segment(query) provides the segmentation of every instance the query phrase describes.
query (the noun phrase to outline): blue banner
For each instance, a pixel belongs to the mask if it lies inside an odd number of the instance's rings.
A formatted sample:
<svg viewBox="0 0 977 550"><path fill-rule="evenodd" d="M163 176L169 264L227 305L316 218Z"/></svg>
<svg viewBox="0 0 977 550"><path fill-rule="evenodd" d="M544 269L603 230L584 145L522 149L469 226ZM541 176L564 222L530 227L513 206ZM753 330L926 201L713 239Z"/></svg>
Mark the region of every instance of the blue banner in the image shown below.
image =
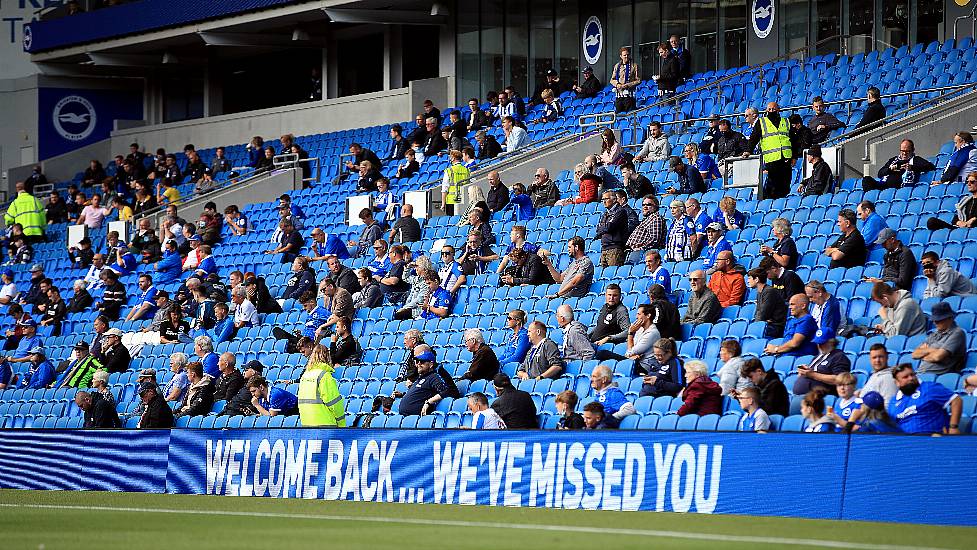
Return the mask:
<svg viewBox="0 0 977 550"><path fill-rule="evenodd" d="M142 492L164 492L170 431L166 430L33 430L0 430L0 488L47 490L88 490Z"/></svg>
<svg viewBox="0 0 977 550"><path fill-rule="evenodd" d="M111 7L45 21L35 21L24 25L23 50L27 52L34 53L57 48L104 40L198 22L241 13L250 13L265 8L282 6L298 0L225 0L218 2L201 2L197 0L138 0Z"/></svg>
<svg viewBox="0 0 977 550"><path fill-rule="evenodd" d="M636 510L789 516L836 519L840 517L847 437L812 438L799 433L760 437L750 434L725 434L612 431L590 432L332 430L275 429L271 430L179 430L173 431L166 492L339 500L495 505L576 509ZM817 490L817 498L810 498L811 489Z"/></svg>
<svg viewBox="0 0 977 550"><path fill-rule="evenodd" d="M40 88L38 92L38 138L39 146L38 151L40 159L47 159L108 138L113 130L115 120L143 120L142 96L141 92L93 89Z"/></svg>

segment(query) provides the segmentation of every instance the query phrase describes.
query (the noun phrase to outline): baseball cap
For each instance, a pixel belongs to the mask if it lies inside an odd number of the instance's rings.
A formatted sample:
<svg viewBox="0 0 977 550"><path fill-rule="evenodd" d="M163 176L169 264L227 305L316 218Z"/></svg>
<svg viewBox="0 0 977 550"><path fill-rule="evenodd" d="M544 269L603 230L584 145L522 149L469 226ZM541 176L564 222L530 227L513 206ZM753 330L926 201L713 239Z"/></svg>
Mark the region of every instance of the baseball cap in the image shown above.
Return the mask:
<svg viewBox="0 0 977 550"><path fill-rule="evenodd" d="M114 336L119 337L121 338L123 334L121 330L117 328L112 328L107 330L104 334L104 336Z"/></svg>
<svg viewBox="0 0 977 550"><path fill-rule="evenodd" d="M809 156L818 157L818 158L822 157L822 150L820 145L814 144L808 148L807 153Z"/></svg>
<svg viewBox="0 0 977 550"><path fill-rule="evenodd" d="M157 383L150 381L147 381L140 383L138 392L141 397L146 391L153 390L157 390Z"/></svg>
<svg viewBox="0 0 977 550"><path fill-rule="evenodd" d="M557 71L551 68L546 71L546 76L556 76L558 75Z"/></svg>
<svg viewBox="0 0 977 550"><path fill-rule="evenodd" d="M36 264L33 264L29 271L32 272L38 272L43 271L44 268L43 268L42 264L38 263L34 263Z"/></svg>
<svg viewBox="0 0 977 550"><path fill-rule="evenodd" d="M950 305L946 302L941 301L934 305L931 310L930 319L933 321L941 321L946 319L955 317L956 313Z"/></svg>
<svg viewBox="0 0 977 550"><path fill-rule="evenodd" d="M197 234L192 235L194 236L189 237L188 241L202 241L202 238Z"/></svg>
<svg viewBox="0 0 977 550"><path fill-rule="evenodd" d="M10 268L6 268L1 272L0 273L5 276L11 278L15 277L14 276L14 272Z"/></svg>
<svg viewBox="0 0 977 550"><path fill-rule="evenodd" d="M45 351L43 346L35 346L30 349L28 353L32 355L37 354L44 355Z"/></svg>
<svg viewBox="0 0 977 550"><path fill-rule="evenodd" d="M254 370L256 373L261 374L263 373L264 365L260 361L256 360L252 360L244 365L244 370Z"/></svg>
<svg viewBox="0 0 977 550"><path fill-rule="evenodd" d="M896 232L890 228L883 228L879 233L875 243L876 244L880 245L890 238L897 236Z"/></svg>
<svg viewBox="0 0 977 550"><path fill-rule="evenodd" d="M592 74L594 71L592 67L588 66L583 69L583 73L586 74Z"/></svg>
<svg viewBox="0 0 977 550"><path fill-rule="evenodd" d="M717 222L713 222L709 224L708 224L706 228L707 230L711 230L722 231L723 229L722 225Z"/></svg>
<svg viewBox="0 0 977 550"><path fill-rule="evenodd" d="M714 114L710 116L709 120L712 121L718 121L722 118L717 114Z"/></svg>
<svg viewBox="0 0 977 550"><path fill-rule="evenodd" d="M88 350L89 348L89 344L84 341L80 341L75 344L74 349L83 349Z"/></svg>
<svg viewBox="0 0 977 550"><path fill-rule="evenodd" d="M34 319L27 317L29 318L27 318L17 322L18 326L27 327L37 327L37 323Z"/></svg>
<svg viewBox="0 0 977 550"><path fill-rule="evenodd" d="M674 170L676 168L680 165L684 164L682 160L680 158L676 157L671 157L669 160L669 168L670 170Z"/></svg>
<svg viewBox="0 0 977 550"><path fill-rule="evenodd" d="M435 361L437 356L431 351L426 351L418 355L415 356L415 360L422 361Z"/></svg>
<svg viewBox="0 0 977 550"><path fill-rule="evenodd" d="M868 408L878 410L883 408L885 401L883 396L879 392L871 391L864 394L861 398L863 404Z"/></svg>
<svg viewBox="0 0 977 550"><path fill-rule="evenodd" d="M138 378L153 377L154 377L158 374L154 368L147 368L141 370L139 375Z"/></svg>
<svg viewBox="0 0 977 550"><path fill-rule="evenodd" d="M828 329L818 329L815 334L811 341L815 344L821 344L829 341L835 339L835 331Z"/></svg>
<svg viewBox="0 0 977 550"><path fill-rule="evenodd" d="M158 290L155 297L158 299L159 298L167 298L167 300L170 296L169 293L165 290Z"/></svg>

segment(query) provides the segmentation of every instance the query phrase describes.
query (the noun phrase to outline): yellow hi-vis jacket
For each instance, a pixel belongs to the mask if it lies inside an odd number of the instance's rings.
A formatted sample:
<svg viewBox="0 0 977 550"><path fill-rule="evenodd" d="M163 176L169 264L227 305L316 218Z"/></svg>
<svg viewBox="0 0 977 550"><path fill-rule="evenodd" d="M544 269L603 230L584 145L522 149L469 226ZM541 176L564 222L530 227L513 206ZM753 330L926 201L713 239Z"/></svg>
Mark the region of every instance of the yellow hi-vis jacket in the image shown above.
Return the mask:
<svg viewBox="0 0 977 550"><path fill-rule="evenodd" d="M317 363L310 363L307 367L300 380L298 394L298 403L301 425L305 427L317 426L324 427L346 427L345 408L344 398L339 393L337 382L333 376L334 369L332 365Z"/></svg>

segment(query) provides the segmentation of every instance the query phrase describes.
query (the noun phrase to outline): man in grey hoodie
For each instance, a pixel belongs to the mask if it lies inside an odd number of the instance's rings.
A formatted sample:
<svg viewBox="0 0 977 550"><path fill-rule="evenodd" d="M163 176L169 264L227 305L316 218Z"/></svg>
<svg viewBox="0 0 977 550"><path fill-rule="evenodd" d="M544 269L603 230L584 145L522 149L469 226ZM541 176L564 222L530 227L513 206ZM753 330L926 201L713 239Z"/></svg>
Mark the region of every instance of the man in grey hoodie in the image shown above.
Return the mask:
<svg viewBox="0 0 977 550"><path fill-rule="evenodd" d="M951 267L947 260L941 260L937 252L929 251L923 254L921 260L922 272L928 282L923 294L924 298L936 297L941 299L951 296L964 296L977 294L977 289L971 280Z"/></svg>
<svg viewBox="0 0 977 550"><path fill-rule="evenodd" d="M909 291L894 288L883 282L876 282L872 290L872 299L882 306L878 312L883 322L875 327L878 332L888 337L900 335L907 336L913 336L925 333L928 325L926 317L919 305L912 297Z"/></svg>

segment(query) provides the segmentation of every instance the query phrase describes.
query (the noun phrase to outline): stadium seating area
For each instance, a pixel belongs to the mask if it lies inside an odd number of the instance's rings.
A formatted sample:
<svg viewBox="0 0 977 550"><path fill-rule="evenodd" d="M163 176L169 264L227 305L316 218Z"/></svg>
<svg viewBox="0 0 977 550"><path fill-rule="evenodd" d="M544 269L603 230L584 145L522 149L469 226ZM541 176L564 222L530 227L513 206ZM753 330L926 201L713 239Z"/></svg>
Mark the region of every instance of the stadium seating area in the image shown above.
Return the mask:
<svg viewBox="0 0 977 550"><path fill-rule="evenodd" d="M759 261L759 246L770 242L770 221L781 216L791 221L801 258L797 273L803 280L820 279L842 301L842 312L856 324L876 321L878 308L862 278L880 274L883 250L872 251L864 267L831 270L820 251L834 238L836 213L863 200L874 200L879 212L918 258L925 250L934 250L968 277L977 277L977 230L929 231L924 220L933 214L948 219L964 190L962 183L929 187L932 172L914 188L863 192L855 180L840 182L835 193L817 197L756 200L750 189L712 189L698 197L706 212L713 212L723 195L735 196L740 211L750 214L747 227L727 234L739 263L752 267ZM480 327L489 343L500 346L507 335L503 313L517 307L554 328L556 306L565 302L573 307L582 323L589 326L603 302L603 289L613 281L622 286L623 302L631 311L645 300L646 279L643 264L598 269L588 297L553 300L541 298L555 289L543 287L500 288L492 266L486 275L470 277L448 319L423 321L394 321L392 306L357 311L352 330L366 352L360 365L336 370L349 418L369 411L375 395L390 395L403 355L402 334L411 327L423 330L445 368L457 376L466 371L471 357L461 344L464 328ZM732 116L747 107L776 99L784 106L806 105L815 94L829 101L863 97L869 85L893 93L977 81L977 50L968 38L955 47L952 42L852 56L826 56L766 66L761 81L750 75L722 82L720 103L714 87L697 92L681 103L680 111L658 106L638 113L638 128L653 119L667 122L719 113ZM345 239L357 239L362 228L342 224L344 201L356 185L352 178L335 187L328 182L339 172L337 159L354 140L379 153L385 148L388 125L296 138L311 155L325 160L312 188L292 192L293 201L308 214L305 235L314 226ZM264 316L261 325L241 331L233 342L220 344L215 351L236 353L239 365L254 358L266 364L266 378L293 392L306 359L285 351L284 342L273 338L271 328L299 329L305 315L297 303L285 302L284 313ZM225 232L215 255L223 277L235 269L264 275L273 296L278 296L290 273L279 257L262 255L276 226L276 203L241 205L255 229L241 238ZM639 414L626 418L621 429L694 430L735 430L741 413L737 403L727 398L723 415L677 417L679 399L638 397L641 381L630 377L631 361L610 362L617 383L634 403ZM724 338L740 339L746 355L763 355L763 324L752 320L756 296L750 291L743 305L725 308L719 323L686 328L678 353L683 359L700 358L715 372L720 366L718 347ZM8 428L56 428L81 426L81 414L71 399L74 390L7 390L0 393L0 426ZM553 251L561 267L568 264L564 243L575 234L590 238L602 210L598 203L541 209L527 225L529 240ZM557 420L554 398L559 391L573 388L581 397L580 408L590 400L589 374L597 361L571 363L561 379L518 383L536 400L541 428L553 428ZM154 367L162 384L169 378L167 358L175 351L192 352L192 345L145 345L132 362L130 372L110 375L121 415L136 407L135 383L137 370ZM913 362L909 353L923 338L853 337L841 341L861 385L870 372L867 349L876 342L886 343L896 363ZM432 428L460 426L468 421L465 398L442 400L433 414L422 417L390 415L373 420L372 427ZM36 246L36 258L68 300L71 284L84 273L71 268L63 247L66 226L51 226L49 243ZM545 140L576 126L578 115L612 110L613 94L606 88L597 99L565 99L566 115L559 122L529 125L531 140ZM49 357L56 362L67 358L78 339L91 340L94 312L70 315L59 338L42 333ZM254 417L216 416L220 403L211 415L180 419L179 427L298 426L298 417ZM467 233L457 216L422 220L423 240L409 245L413 252L429 251L437 238L459 243ZM948 299L958 312L957 323L970 335L965 375L977 368L977 297ZM419 175L392 182L395 194L417 188L440 177L447 160L425 162ZM689 283L684 276L701 262L666 263L683 312ZM789 389L798 365L809 363L811 357L781 358L762 356L764 366L778 370ZM697 121L670 139L675 150L701 140L705 124ZM780 431L800 431L805 427L795 395L790 417L772 419ZM662 189L672 177L661 161L637 167ZM737 71L698 74L683 87L689 91ZM625 143L639 143L643 136L626 117L618 122ZM970 417L977 414L977 398L965 395L962 431L970 430ZM491 224L503 247L513 223L498 215ZM554 176L564 196L575 194L571 171ZM650 80L639 87L640 106L654 103L654 85ZM244 164L244 146L228 145L227 155L235 166ZM935 380L962 393L962 375L949 374ZM462 382L459 390L493 393L492 384ZM941 171L952 150L952 141L931 159ZM913 285L913 296L921 301L925 280L920 274ZM842 122L857 121L861 111L835 112ZM105 228L93 233L94 249L104 248ZM27 284L27 266L15 266L17 283ZM124 332L141 328L145 322L115 323ZM600 242L593 242L587 252L597 265ZM370 258L348 260L348 267L363 267ZM209 163L214 150L200 150L203 161ZM560 344L561 332L551 329L550 336ZM124 279L132 292L136 275ZM392 176L396 166L385 166L384 175ZM312 264L318 273L326 271L325 265ZM923 300L927 312L936 301ZM127 426L134 427L138 418L128 418ZM161 285L172 292L179 285ZM188 197L192 185L180 190ZM10 328L6 317L0 329Z"/></svg>

